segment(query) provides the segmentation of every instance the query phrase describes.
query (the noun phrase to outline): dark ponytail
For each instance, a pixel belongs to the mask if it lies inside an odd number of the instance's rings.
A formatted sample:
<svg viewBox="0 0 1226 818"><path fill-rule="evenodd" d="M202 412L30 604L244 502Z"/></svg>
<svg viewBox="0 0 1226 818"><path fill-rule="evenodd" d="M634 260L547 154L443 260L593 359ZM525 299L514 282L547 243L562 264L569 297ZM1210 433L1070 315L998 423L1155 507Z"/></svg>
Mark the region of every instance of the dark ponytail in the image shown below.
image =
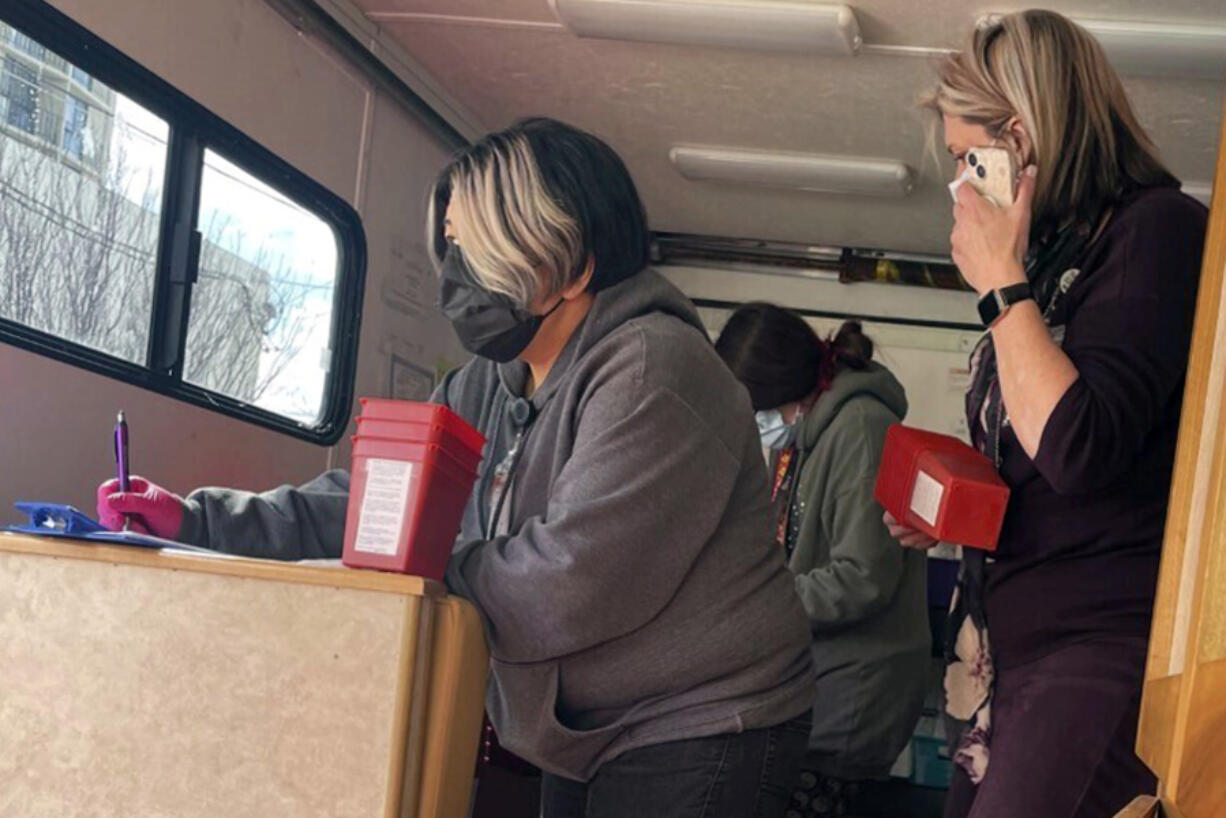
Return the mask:
<svg viewBox="0 0 1226 818"><path fill-rule="evenodd" d="M874 345L870 338L863 333L860 321L850 320L843 324L830 343L839 366L859 371L865 369L873 359Z"/></svg>
<svg viewBox="0 0 1226 818"><path fill-rule="evenodd" d="M749 392L754 410L772 409L808 397L820 388L825 388L840 368L864 369L872 358L873 346L858 322L848 321L830 342L821 340L807 322L794 312L767 303L750 303L736 310L727 322L716 343L716 350Z"/></svg>

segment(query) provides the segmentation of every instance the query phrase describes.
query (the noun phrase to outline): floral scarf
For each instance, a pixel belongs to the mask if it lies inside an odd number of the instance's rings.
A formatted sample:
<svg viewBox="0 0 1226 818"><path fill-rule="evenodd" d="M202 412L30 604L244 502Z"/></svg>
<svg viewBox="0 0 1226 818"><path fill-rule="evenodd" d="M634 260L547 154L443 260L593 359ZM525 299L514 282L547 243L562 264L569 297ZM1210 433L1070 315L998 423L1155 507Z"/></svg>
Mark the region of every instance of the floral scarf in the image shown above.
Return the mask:
<svg viewBox="0 0 1226 818"><path fill-rule="evenodd" d="M995 674L984 603L988 557L984 550L965 548L949 617L945 651L947 664L945 679L947 724L955 763L965 771L975 785L983 779L990 759L991 713ZM1081 273L1068 265L1083 256L1105 221L1095 218L1085 224L1099 224L1099 230L1072 227L1059 234L1054 241L1039 243L1026 259L1026 274L1055 343L1062 344L1067 314L1063 298ZM1003 401L992 334L986 332L971 356L971 385L965 401L974 445L1000 469L1002 458L1000 448L1001 434L1010 424Z"/></svg>

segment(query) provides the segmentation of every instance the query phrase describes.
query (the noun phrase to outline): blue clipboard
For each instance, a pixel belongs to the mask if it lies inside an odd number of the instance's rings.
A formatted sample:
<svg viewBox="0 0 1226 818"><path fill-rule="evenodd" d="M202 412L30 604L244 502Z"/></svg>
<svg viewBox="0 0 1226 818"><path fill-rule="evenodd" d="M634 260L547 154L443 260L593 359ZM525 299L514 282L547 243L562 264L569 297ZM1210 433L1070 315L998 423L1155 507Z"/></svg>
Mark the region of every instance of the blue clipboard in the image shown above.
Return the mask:
<svg viewBox="0 0 1226 818"><path fill-rule="evenodd" d="M196 546L133 532L113 532L71 505L34 502L18 502L14 506L29 517L29 524L7 526L5 530L15 533L157 549L163 548L205 553L213 556L216 552Z"/></svg>

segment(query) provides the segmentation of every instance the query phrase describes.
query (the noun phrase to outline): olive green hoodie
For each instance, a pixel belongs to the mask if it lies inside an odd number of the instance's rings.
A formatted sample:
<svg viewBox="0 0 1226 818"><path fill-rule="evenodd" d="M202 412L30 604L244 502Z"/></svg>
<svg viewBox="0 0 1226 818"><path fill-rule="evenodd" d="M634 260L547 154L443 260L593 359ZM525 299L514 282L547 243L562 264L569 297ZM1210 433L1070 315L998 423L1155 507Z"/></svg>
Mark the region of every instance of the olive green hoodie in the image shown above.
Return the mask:
<svg viewBox="0 0 1226 818"><path fill-rule="evenodd" d="M843 370L800 422L796 443L801 471L793 489L789 539L795 545L788 564L810 623L817 680L810 748L823 774L856 780L886 775L909 738L920 713L927 680L931 642L926 607L926 559L924 553L902 548L888 533L873 493L886 431L906 415L907 403L903 387L886 368L872 363L865 371Z"/></svg>

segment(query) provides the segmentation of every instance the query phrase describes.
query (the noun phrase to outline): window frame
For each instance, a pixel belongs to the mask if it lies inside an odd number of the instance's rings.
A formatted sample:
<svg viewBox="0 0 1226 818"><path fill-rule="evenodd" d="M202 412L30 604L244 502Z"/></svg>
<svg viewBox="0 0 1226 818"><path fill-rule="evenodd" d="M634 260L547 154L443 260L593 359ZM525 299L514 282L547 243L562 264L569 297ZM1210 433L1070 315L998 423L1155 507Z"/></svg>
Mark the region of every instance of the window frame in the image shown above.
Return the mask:
<svg viewBox="0 0 1226 818"><path fill-rule="evenodd" d="M0 317L1 342L241 420L325 446L336 444L347 428L353 404L367 257L365 233L360 216L346 201L43 0L11 0L0 14L0 20L36 41L102 83L163 119L170 128L158 236L149 341L144 364L134 363L40 330ZM338 266L332 308L330 368L322 398L320 419L312 426L182 380L192 291L197 275L202 237L196 229L205 149L217 153L332 226L337 243Z"/></svg>

